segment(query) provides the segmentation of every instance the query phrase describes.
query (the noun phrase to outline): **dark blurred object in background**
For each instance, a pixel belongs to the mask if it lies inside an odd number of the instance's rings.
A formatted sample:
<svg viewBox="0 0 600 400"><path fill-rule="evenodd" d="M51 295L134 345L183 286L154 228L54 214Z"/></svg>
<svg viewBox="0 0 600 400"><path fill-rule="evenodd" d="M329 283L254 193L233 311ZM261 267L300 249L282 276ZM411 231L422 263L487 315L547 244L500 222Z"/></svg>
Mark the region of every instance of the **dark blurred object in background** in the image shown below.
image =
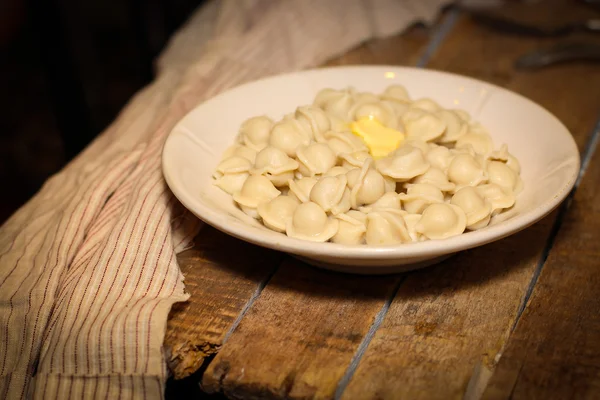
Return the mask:
<svg viewBox="0 0 600 400"><path fill-rule="evenodd" d="M203 1L199 0L85 0L2 0L0 16L0 150L0 178L5 186L0 204L0 224L33 195L45 180L78 153L111 122L134 93L153 78L153 60L166 44L170 36Z"/></svg>

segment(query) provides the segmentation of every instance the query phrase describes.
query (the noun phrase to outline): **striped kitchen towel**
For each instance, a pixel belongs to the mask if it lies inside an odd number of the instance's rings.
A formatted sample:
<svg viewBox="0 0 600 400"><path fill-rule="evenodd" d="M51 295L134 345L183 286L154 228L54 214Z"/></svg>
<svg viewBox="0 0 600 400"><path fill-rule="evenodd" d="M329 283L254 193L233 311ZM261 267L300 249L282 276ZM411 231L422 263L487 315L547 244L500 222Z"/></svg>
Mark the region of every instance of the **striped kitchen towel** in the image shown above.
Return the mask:
<svg viewBox="0 0 600 400"><path fill-rule="evenodd" d="M163 398L167 372L162 346L168 314L173 303L187 300L183 278L175 256L190 245L201 224L177 202L165 183L161 171L161 150L166 137L176 122L200 102L234 86L264 76L317 65L370 38L395 34L416 20L429 21L438 13L442 0L214 0L198 11L173 39L157 62L157 79L133 98L115 122L69 165L47 181L40 191L2 226L0 232L0 399L42 398L53 399L82 398Z"/></svg>

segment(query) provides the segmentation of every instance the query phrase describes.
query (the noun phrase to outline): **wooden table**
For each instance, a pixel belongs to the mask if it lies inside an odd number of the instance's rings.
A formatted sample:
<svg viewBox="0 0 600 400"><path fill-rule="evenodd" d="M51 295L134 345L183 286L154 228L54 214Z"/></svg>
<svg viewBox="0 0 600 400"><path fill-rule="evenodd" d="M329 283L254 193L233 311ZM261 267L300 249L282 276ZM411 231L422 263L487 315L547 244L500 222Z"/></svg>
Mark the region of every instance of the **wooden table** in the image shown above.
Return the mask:
<svg viewBox="0 0 600 400"><path fill-rule="evenodd" d="M535 71L515 71L513 61L525 52L560 42L582 41L600 43L600 36L577 34L563 38L541 39L497 33L475 23L465 11L450 10L430 29L416 26L397 37L369 42L328 64L389 64L418 66L454 72L491 82L522 94L543 105L567 125L579 146L584 166L576 190L558 210L530 228L501 241L461 253L437 266L395 276L352 276L315 269L288 256L240 242L206 226L197 237L195 247L179 256L191 301L177 306L170 317L165 343L173 376L199 382L204 391L238 399L270 398L415 399L481 398L490 399L600 398L600 152L595 153L600 129L600 64L571 63ZM591 17L600 18L600 10L566 1L508 5L496 12L525 21L548 25Z"/></svg>

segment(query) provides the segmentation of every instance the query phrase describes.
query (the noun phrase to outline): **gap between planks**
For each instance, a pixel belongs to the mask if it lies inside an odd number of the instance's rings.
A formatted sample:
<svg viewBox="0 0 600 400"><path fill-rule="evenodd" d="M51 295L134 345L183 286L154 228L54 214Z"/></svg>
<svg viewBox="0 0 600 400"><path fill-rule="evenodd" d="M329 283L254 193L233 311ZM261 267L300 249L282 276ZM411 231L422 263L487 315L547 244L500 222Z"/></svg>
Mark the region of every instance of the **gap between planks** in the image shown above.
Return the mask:
<svg viewBox="0 0 600 400"><path fill-rule="evenodd" d="M358 347L344 375L339 382L334 395L334 400L339 400L350 382L361 360L376 332L383 321L393 301L406 278L405 275L392 291L375 318L367 333ZM442 44L444 40L450 33L458 21L461 13L458 9L451 8L443 18L440 24L433 33L421 56L415 65L420 68L425 67Z"/></svg>

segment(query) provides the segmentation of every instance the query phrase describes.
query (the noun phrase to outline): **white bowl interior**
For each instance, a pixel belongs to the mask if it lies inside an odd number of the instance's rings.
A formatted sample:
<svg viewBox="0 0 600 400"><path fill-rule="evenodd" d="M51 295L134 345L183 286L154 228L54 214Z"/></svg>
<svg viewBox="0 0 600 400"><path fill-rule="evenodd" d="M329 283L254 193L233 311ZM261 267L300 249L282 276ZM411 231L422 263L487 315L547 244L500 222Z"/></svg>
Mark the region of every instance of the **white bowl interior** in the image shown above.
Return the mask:
<svg viewBox="0 0 600 400"><path fill-rule="evenodd" d="M168 184L180 201L197 216L217 228L247 241L328 263L367 266L407 264L447 254L493 241L525 228L545 216L563 200L574 183L579 169L579 154L573 138L560 121L542 107L519 95L487 83L451 74L421 69L383 66L379 67L341 67L307 71L269 78L237 87L196 107L172 130L163 150L163 170ZM358 90L379 93L392 84L402 84L407 88L412 98L430 97L446 108L460 108L469 112L474 120L481 122L490 131L496 147L504 142L521 163L524 191L518 196L516 206L499 216L490 227L444 240L385 247L346 246L329 243L312 243L290 238L282 234L270 231L238 209L229 195L212 184L212 174L225 149L232 144L242 122L252 116L265 115L277 120L302 104L310 104L318 91L326 87L339 89L352 86Z"/></svg>

